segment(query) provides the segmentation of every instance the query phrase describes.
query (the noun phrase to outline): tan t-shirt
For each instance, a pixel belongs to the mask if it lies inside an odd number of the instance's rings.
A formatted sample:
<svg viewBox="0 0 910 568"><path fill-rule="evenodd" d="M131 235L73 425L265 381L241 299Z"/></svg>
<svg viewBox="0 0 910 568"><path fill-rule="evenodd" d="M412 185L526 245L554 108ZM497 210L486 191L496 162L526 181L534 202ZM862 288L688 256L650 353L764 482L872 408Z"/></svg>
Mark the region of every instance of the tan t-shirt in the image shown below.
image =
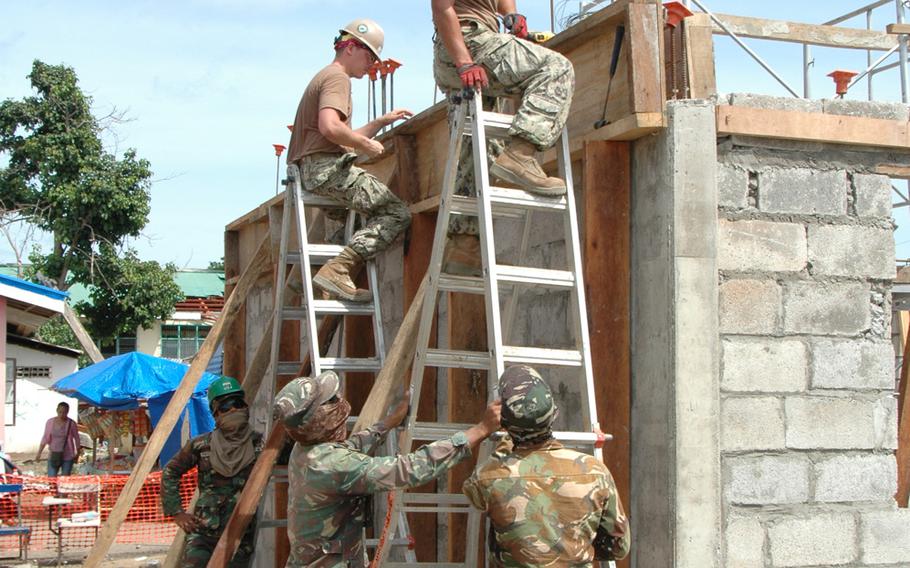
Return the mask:
<svg viewBox="0 0 910 568"><path fill-rule="evenodd" d="M325 138L318 130L318 117L320 109L331 108L339 110L349 127L351 123L352 103L350 78L338 65L330 64L315 75L304 92L297 110L288 151L288 163L297 163L305 156L317 153L345 153L345 149Z"/></svg>
<svg viewBox="0 0 910 568"><path fill-rule="evenodd" d="M460 19L469 19L479 21L483 23L493 31L499 31L499 26L497 18L497 9L499 0L455 0L454 7L456 13Z"/></svg>

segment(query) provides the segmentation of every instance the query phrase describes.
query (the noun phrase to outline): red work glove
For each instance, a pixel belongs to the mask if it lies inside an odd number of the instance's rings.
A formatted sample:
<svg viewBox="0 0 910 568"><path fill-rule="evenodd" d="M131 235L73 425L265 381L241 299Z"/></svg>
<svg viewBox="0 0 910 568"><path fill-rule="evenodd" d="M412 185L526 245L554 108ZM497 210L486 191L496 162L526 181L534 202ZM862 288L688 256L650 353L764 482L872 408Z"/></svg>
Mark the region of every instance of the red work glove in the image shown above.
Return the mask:
<svg viewBox="0 0 910 568"><path fill-rule="evenodd" d="M526 18L524 15L515 13L504 16L503 21L504 25L508 32L517 37L525 40L528 36L528 30Z"/></svg>
<svg viewBox="0 0 910 568"><path fill-rule="evenodd" d="M489 82L485 69L481 66L475 63L460 66L457 71L465 88L471 88L475 89L488 86Z"/></svg>

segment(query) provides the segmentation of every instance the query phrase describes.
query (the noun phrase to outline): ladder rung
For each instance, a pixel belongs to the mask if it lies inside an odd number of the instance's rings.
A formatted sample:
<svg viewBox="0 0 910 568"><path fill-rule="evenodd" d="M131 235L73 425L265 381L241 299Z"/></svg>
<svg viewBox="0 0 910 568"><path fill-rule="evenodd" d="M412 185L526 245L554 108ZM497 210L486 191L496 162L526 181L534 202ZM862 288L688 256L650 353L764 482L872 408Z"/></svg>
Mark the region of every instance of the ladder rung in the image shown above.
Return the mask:
<svg viewBox="0 0 910 568"><path fill-rule="evenodd" d="M439 279L439 291L477 294L485 294L485 289L484 282L481 278L477 277L462 276L445 274L440 274Z"/></svg>
<svg viewBox="0 0 910 568"><path fill-rule="evenodd" d="M526 364L531 365L577 367L582 366L583 360L580 351L557 349L510 346L503 346L502 350L504 362L508 364ZM457 368L484 370L488 370L490 366L490 356L488 352L433 349L427 349L425 357L425 365L432 367Z"/></svg>
<svg viewBox="0 0 910 568"><path fill-rule="evenodd" d="M498 280L502 282L519 283L530 285L567 288L573 288L575 284L575 277L572 272L568 271L504 265L497 265L496 269L498 273Z"/></svg>
<svg viewBox="0 0 910 568"><path fill-rule="evenodd" d="M377 358L320 358L320 365L323 370L330 370L344 372L378 372L381 368L381 361ZM292 375L297 373L302 366L302 362L294 362L287 361L278 363L278 375Z"/></svg>
<svg viewBox="0 0 910 568"><path fill-rule="evenodd" d="M442 504L443 505L459 505L470 506L470 503L465 495L453 493L425 493L403 492L399 494L401 503L409 505L425 505L430 506Z"/></svg>
<svg viewBox="0 0 910 568"><path fill-rule="evenodd" d="M372 302L364 303L334 300L314 300L313 304L314 312L318 315L328 314L343 315L360 315L371 316L375 313ZM285 307L283 311L283 317L286 319L295 319L302 320L307 317L306 307Z"/></svg>
<svg viewBox="0 0 910 568"><path fill-rule="evenodd" d="M424 566L436 568L466 568L469 566L465 563L452 563L430 562L392 562L384 561L382 565L385 568L411 568L415 566Z"/></svg>
<svg viewBox="0 0 910 568"><path fill-rule="evenodd" d="M274 528L287 527L288 524L287 519L264 519L259 521L256 525L257 529L265 529Z"/></svg>
<svg viewBox="0 0 910 568"><path fill-rule="evenodd" d="M553 197L546 197L530 193L522 190L494 187L489 187L490 199L494 215L513 215L525 210L565 211L567 202L565 196ZM470 215L478 215L477 198L455 195L452 198L452 212Z"/></svg>
<svg viewBox="0 0 910 568"><path fill-rule="evenodd" d="M310 206L323 208L346 209L346 206L331 198L312 193L304 189L300 194L305 206Z"/></svg>
<svg viewBox="0 0 910 568"><path fill-rule="evenodd" d="M436 441L450 437L456 433L465 431L474 424L416 422L412 430L414 440L423 441ZM613 439L613 435L607 434L600 436L592 432L558 431L552 431L553 437L560 442L568 444L588 444L593 445L603 441L609 441Z"/></svg>
<svg viewBox="0 0 910 568"><path fill-rule="evenodd" d="M394 546L409 546L412 544L410 540L406 538L396 538L394 539L389 539L386 541L389 545ZM379 544L379 539L373 538L368 538L363 540L366 547L375 547ZM384 563L383 565L385 566L388 564Z"/></svg>
<svg viewBox="0 0 910 568"><path fill-rule="evenodd" d="M505 114L492 112L483 112L483 123L487 134L492 136L501 137L508 137L510 128L513 120L513 116ZM468 116L465 122L465 134L470 134L474 117Z"/></svg>
<svg viewBox="0 0 910 568"><path fill-rule="evenodd" d="M335 257L342 251L344 247L338 245L320 244L307 245L311 261L320 263ZM290 251L287 255L287 263L299 264L301 256L299 251Z"/></svg>

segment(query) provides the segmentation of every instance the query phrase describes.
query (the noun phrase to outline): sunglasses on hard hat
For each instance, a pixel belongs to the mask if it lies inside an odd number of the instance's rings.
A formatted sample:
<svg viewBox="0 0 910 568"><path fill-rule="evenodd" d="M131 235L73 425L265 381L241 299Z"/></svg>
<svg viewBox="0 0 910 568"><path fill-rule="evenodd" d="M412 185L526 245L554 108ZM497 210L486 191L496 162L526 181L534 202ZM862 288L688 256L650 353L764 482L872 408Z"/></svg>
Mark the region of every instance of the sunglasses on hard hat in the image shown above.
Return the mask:
<svg viewBox="0 0 910 568"><path fill-rule="evenodd" d="M233 409L243 409L248 408L248 406L244 399L240 397L231 397L218 402L215 407L215 413L222 413L227 412Z"/></svg>

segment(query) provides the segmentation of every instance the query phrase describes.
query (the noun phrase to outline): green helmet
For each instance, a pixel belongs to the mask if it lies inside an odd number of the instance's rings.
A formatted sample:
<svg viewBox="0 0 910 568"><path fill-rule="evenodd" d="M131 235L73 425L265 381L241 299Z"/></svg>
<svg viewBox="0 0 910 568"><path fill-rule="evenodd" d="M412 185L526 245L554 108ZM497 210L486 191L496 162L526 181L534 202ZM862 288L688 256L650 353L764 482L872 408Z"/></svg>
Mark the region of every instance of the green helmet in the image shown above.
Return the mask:
<svg viewBox="0 0 910 568"><path fill-rule="evenodd" d="M221 397L238 393L242 395L244 394L243 389L238 381L231 377L220 377L220 378L212 382L209 387L207 392L210 408L215 400Z"/></svg>
<svg viewBox="0 0 910 568"><path fill-rule="evenodd" d="M502 399L502 408L501 421L502 425L516 441L529 439L548 434L552 424L558 413L558 409L553 399L551 389L534 368L524 365L515 365L507 368L500 378L500 395Z"/></svg>

